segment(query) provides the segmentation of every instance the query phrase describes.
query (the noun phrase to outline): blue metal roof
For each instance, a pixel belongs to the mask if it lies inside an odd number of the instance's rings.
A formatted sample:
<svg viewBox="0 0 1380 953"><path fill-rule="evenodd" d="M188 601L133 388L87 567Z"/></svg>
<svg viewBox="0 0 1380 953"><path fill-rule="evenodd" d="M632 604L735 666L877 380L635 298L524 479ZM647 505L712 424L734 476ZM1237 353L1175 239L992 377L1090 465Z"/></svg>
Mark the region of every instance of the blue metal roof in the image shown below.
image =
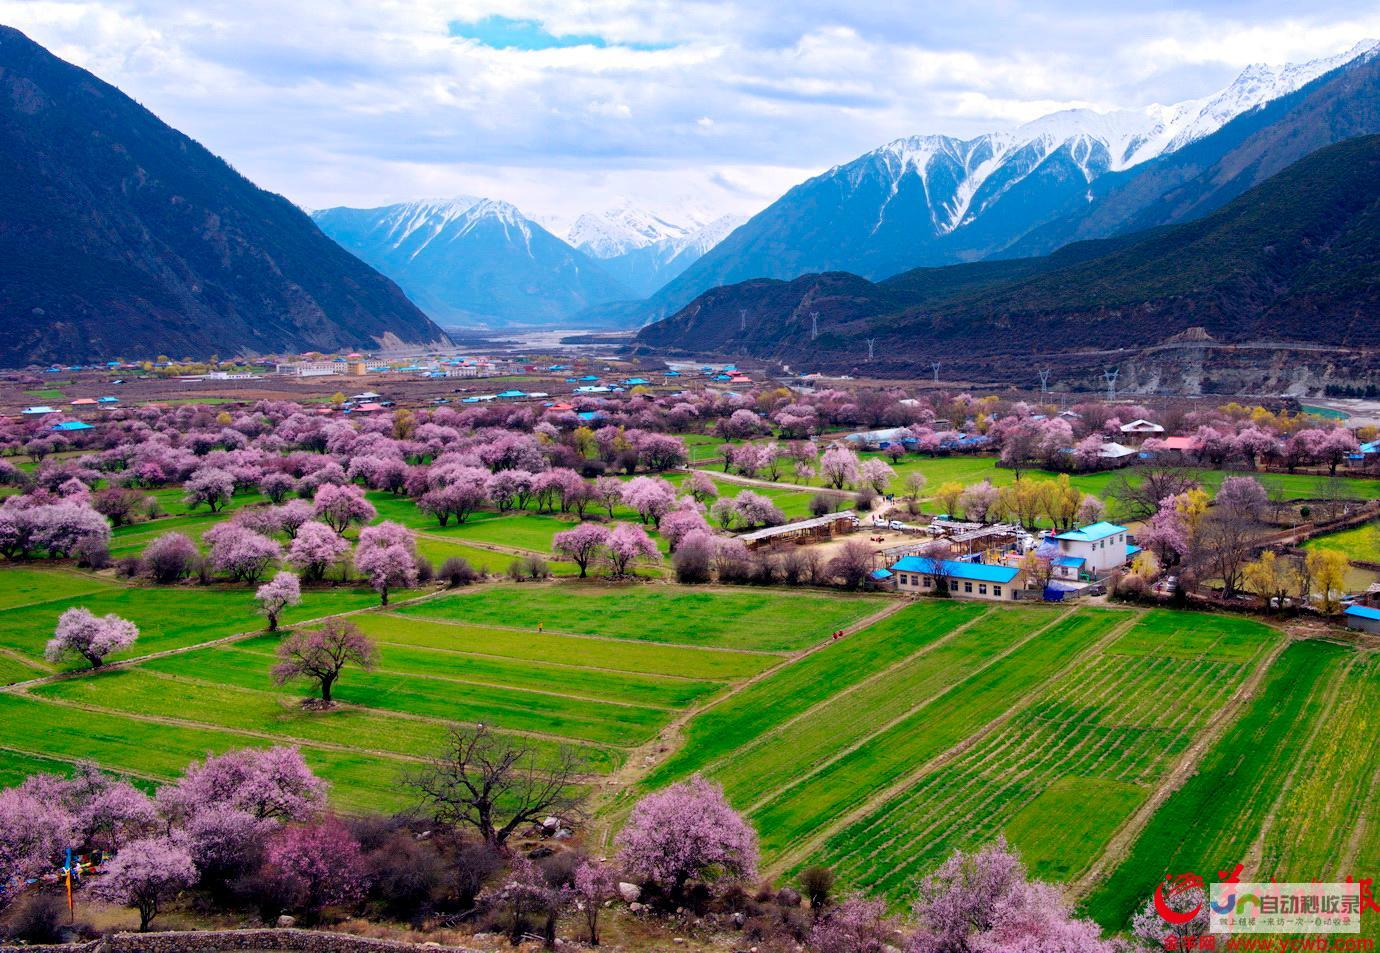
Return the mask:
<svg viewBox="0 0 1380 953"><path fill-rule="evenodd" d="M1052 561L1054 565L1059 567L1074 568L1080 567L1086 563L1086 559L1082 557L1060 556Z"/></svg>
<svg viewBox="0 0 1380 953"><path fill-rule="evenodd" d="M1020 571L1017 567L962 562L951 560L942 560L942 574L959 579L997 583L1008 583L1015 579ZM901 558L891 567L892 571L903 571L935 574L935 561L925 557L907 556Z"/></svg>
<svg viewBox="0 0 1380 953"><path fill-rule="evenodd" d="M52 431L79 431L93 429L92 425L78 421L65 421L52 426Z"/></svg>
<svg viewBox="0 0 1380 953"><path fill-rule="evenodd" d="M1344 615L1371 620L1380 621L1380 609L1371 608L1366 606L1354 605L1349 607L1345 610Z"/></svg>
<svg viewBox="0 0 1380 953"><path fill-rule="evenodd" d="M1108 522L1102 521L1071 531L1055 535L1056 539L1086 542L1094 542L1127 531L1125 527Z"/></svg>

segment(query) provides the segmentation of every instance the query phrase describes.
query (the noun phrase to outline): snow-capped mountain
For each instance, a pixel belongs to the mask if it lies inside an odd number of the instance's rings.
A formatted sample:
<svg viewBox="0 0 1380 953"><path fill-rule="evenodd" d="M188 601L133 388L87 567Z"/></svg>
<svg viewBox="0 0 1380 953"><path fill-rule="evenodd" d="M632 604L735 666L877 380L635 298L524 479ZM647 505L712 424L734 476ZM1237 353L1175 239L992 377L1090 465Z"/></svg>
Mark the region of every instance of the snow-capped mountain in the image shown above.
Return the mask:
<svg viewBox="0 0 1380 953"><path fill-rule="evenodd" d="M326 234L398 283L421 308L444 325L541 325L565 319L592 305L634 297L633 293L591 258L550 233L508 202L464 196L447 199L417 201L371 209L335 208L316 211L312 217Z"/></svg>
<svg viewBox="0 0 1380 953"><path fill-rule="evenodd" d="M567 234L567 243L600 261L607 271L640 295L648 295L682 272L718 243L744 220L736 216L711 217L698 207L688 206L680 210L673 220L626 203L606 211L579 215Z"/></svg>
<svg viewBox="0 0 1380 953"><path fill-rule="evenodd" d="M1337 68L1377 56L1378 43L1369 40L1340 55L1291 66L1249 66L1229 86L1209 96L1169 106L1107 112L1082 109L1057 112L1017 127L966 139L936 134L898 139L800 184L738 229L654 295L647 308L648 317L669 314L708 288L756 277L790 278L809 272L850 271L875 280L916 266L948 264L996 256L1047 224L1076 214L1094 201L1098 181L1109 174L1123 175L1203 139L1238 117L1289 94Z"/></svg>

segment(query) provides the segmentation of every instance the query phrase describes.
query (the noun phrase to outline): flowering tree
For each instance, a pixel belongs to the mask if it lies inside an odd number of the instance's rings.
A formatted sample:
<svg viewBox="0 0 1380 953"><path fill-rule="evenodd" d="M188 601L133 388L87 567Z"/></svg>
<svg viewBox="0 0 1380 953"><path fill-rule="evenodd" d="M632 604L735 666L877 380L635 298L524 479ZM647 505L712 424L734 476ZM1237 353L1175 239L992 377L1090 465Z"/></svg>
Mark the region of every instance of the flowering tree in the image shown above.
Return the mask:
<svg viewBox="0 0 1380 953"><path fill-rule="evenodd" d="M1069 906L1056 889L1045 884L1027 882L1022 864L1007 848L1004 838L1000 838L970 856L957 850L935 872L923 878L913 910L919 928L907 945L907 953L957 953L962 950L977 953L1115 953L1117 946L1101 940L1095 923L1073 919Z"/></svg>
<svg viewBox="0 0 1380 953"><path fill-rule="evenodd" d="M197 548L190 538L180 533L171 532L159 536L145 547L142 557L142 565L155 582L166 584L177 582L188 574L199 555Z"/></svg>
<svg viewBox="0 0 1380 953"><path fill-rule="evenodd" d="M93 894L104 900L136 908L140 916L140 931L145 933L158 911L161 903L194 884L197 879L196 869L186 848L166 837L153 837L135 841L125 846L104 868L101 876L92 887Z"/></svg>
<svg viewBox="0 0 1380 953"><path fill-rule="evenodd" d="M675 506L675 491L673 486L664 479L649 477L636 477L624 484L622 498L624 503L637 512L643 523L650 521L655 524Z"/></svg>
<svg viewBox="0 0 1380 953"><path fill-rule="evenodd" d="M300 581L294 573L280 570L269 582L258 588L255 597L261 611L267 618L269 631L277 631L279 615L287 607L301 604Z"/></svg>
<svg viewBox="0 0 1380 953"><path fill-rule="evenodd" d="M1075 515L1076 519L1081 526L1101 521L1104 517L1106 509L1104 502L1099 498L1091 494L1085 493L1080 500Z"/></svg>
<svg viewBox="0 0 1380 953"><path fill-rule="evenodd" d="M609 541L609 530L595 523L582 523L571 529L558 533L553 537L553 548L555 552L568 556L579 568L579 578L586 578L588 568Z"/></svg>
<svg viewBox="0 0 1380 953"><path fill-rule="evenodd" d="M826 450L820 460L819 473L828 485L836 489L841 489L857 482L859 478L859 462L857 454L843 445L835 444Z"/></svg>
<svg viewBox="0 0 1380 953"><path fill-rule="evenodd" d="M45 647L45 657L51 662L57 662L70 655L77 655L89 662L92 668L100 668L106 655L132 646L140 633L134 624L114 614L98 617L85 608L75 607L62 612L54 634Z"/></svg>
<svg viewBox="0 0 1380 953"><path fill-rule="evenodd" d="M302 821L316 813L324 803L326 785L308 767L297 748L280 746L264 749L236 749L221 755L208 755L204 761L191 764L178 780L159 789L157 799L159 809L170 823L179 823L203 813L222 814L228 811L239 811L257 820Z"/></svg>
<svg viewBox="0 0 1380 953"><path fill-rule="evenodd" d="M314 823L287 826L270 837L265 852L264 875L275 896L289 909L305 914L309 920L315 920L327 906L352 904L361 899L368 882L367 872L359 843L339 819L329 816Z"/></svg>
<svg viewBox="0 0 1380 953"><path fill-rule="evenodd" d="M613 477L598 477L593 483L591 499L598 505L606 509L610 518L614 515L615 508L623 502L624 483Z"/></svg>
<svg viewBox="0 0 1380 953"><path fill-rule="evenodd" d="M441 526L446 526L452 516L456 519L457 524L463 524L470 514L484 504L488 498L488 491L484 483L465 481L450 484L432 489L423 494L417 501L418 509L435 517Z"/></svg>
<svg viewBox="0 0 1380 953"><path fill-rule="evenodd" d="M1198 913L1180 924L1172 924L1164 919L1157 910L1153 898L1147 898L1143 908L1132 918L1132 932L1135 937L1154 949L1185 949L1188 945L1186 941L1189 937L1196 939L1209 933L1210 919L1208 897L1203 887L1191 887L1185 890L1167 892L1164 901L1174 912L1184 914L1197 909Z"/></svg>
<svg viewBox="0 0 1380 953"><path fill-rule="evenodd" d="M73 845L75 834L75 820L62 804L26 786L0 789L0 895L7 895L26 881L51 871L65 848Z"/></svg>
<svg viewBox="0 0 1380 953"><path fill-rule="evenodd" d="M633 809L617 839L620 863L628 873L667 892L672 900L679 900L689 879L711 883L749 881L755 876L758 856L756 835L748 823L729 806L720 787L698 776L643 797Z"/></svg>
<svg viewBox="0 0 1380 953"><path fill-rule="evenodd" d="M204 467L193 474L184 485L186 504L192 508L205 504L213 514L227 504L234 493L234 477L228 472L219 468Z"/></svg>
<svg viewBox="0 0 1380 953"><path fill-rule="evenodd" d="M700 470L695 470L683 486L697 502L704 503L718 495L718 489L709 475Z"/></svg>
<svg viewBox="0 0 1380 953"><path fill-rule="evenodd" d="M643 464L647 469L660 472L684 465L689 457L684 442L680 438L665 434L649 433L640 437L636 444L636 449Z"/></svg>
<svg viewBox="0 0 1380 953"><path fill-rule="evenodd" d="M273 471L264 475L259 484L260 491L274 504L281 504L293 490L296 482L289 474L279 471Z"/></svg>
<svg viewBox="0 0 1380 953"><path fill-rule="evenodd" d="M897 931L897 924L887 916L885 902L850 896L817 921L810 933L809 945L815 949L829 953L885 953L890 948L893 934Z"/></svg>
<svg viewBox="0 0 1380 953"><path fill-rule="evenodd" d="M301 529L312 521L313 507L310 501L299 499L294 499L274 508L276 521L280 529L291 538L295 539Z"/></svg>
<svg viewBox="0 0 1380 953"><path fill-rule="evenodd" d="M384 547L360 547L355 560L357 569L366 576L370 584L380 595L380 605L388 605L389 592L394 588L415 586L419 580L415 554L399 544Z"/></svg>
<svg viewBox="0 0 1380 953"><path fill-rule="evenodd" d="M870 458L862 463L860 474L862 482L871 487L877 494L884 494L887 488L896 475L892 467L880 459L876 458Z"/></svg>
<svg viewBox="0 0 1380 953"><path fill-rule="evenodd" d="M685 537L695 531L710 533L710 528L699 508L683 507L675 510L663 517L657 531L667 542L671 551L674 552Z"/></svg>
<svg viewBox="0 0 1380 953"><path fill-rule="evenodd" d="M1214 501L1217 507L1229 509L1235 513L1256 520L1268 504L1268 496L1263 486L1253 477L1243 476L1241 477L1228 477L1223 480Z"/></svg>
<svg viewBox="0 0 1380 953"><path fill-rule="evenodd" d="M278 542L234 523L226 522L217 525L203 535L203 540L210 544L209 560L216 570L227 573L233 580L253 583L258 580L270 564L282 556L282 547Z"/></svg>
<svg viewBox="0 0 1380 953"><path fill-rule="evenodd" d="M1001 492L986 479L979 483L970 485L963 490L957 501L957 508L962 511L967 519L985 523L996 505Z"/></svg>
<svg viewBox="0 0 1380 953"><path fill-rule="evenodd" d="M289 546L286 560L301 572L303 578L310 582L320 581L331 567L340 563L349 551L350 547L347 540L326 524L314 521L304 524Z"/></svg>
<svg viewBox="0 0 1380 953"><path fill-rule="evenodd" d="M749 490L743 490L732 501L738 519L747 527L778 525L785 522L785 516L782 510L771 500L767 497Z"/></svg>
<svg viewBox="0 0 1380 953"><path fill-rule="evenodd" d="M341 534L353 523L366 523L376 517L377 511L365 497L363 489L352 484L338 485L328 483L319 487L313 499L314 515Z"/></svg>
<svg viewBox="0 0 1380 953"><path fill-rule="evenodd" d="M586 857L578 863L565 890L566 898L584 916L589 945L599 946L599 912L604 902L613 895L616 885L616 879L609 868Z"/></svg>
<svg viewBox="0 0 1380 953"><path fill-rule="evenodd" d="M315 681L319 688L323 704L330 705L332 688L346 665L354 664L367 670L372 669L378 655L372 640L351 623L341 619L330 619L319 629L295 632L280 644L277 652L279 661L272 669L273 680L280 685L296 679Z"/></svg>
<svg viewBox="0 0 1380 953"><path fill-rule="evenodd" d="M633 524L617 524L609 534L604 553L611 577L620 578L627 576L635 562L640 558L656 559L659 555L656 546L640 526Z"/></svg>

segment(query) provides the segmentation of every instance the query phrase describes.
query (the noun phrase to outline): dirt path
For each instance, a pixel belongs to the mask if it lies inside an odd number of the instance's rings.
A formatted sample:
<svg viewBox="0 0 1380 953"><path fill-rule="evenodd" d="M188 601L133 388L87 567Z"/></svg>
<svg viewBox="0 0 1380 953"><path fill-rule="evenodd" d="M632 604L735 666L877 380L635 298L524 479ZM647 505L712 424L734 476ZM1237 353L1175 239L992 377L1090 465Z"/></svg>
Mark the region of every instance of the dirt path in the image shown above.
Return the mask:
<svg viewBox="0 0 1380 953"><path fill-rule="evenodd" d="M1219 710L1209 727L1187 748L1150 796L1121 826L1113 835L1098 857L1079 879L1067 887L1066 894L1072 898L1084 897L1095 885L1124 859L1149 822L1173 793L1179 789L1196 770L1204 755L1235 722L1242 709L1257 693L1270 668L1292 640L1287 637L1280 639L1274 648L1264 654L1250 675Z"/></svg>
<svg viewBox="0 0 1380 953"><path fill-rule="evenodd" d="M1127 618L1056 671L1011 702L1004 712L955 745L866 798L846 813L840 815L789 850L776 857L763 871L765 876L774 877L815 852L833 835L865 817L921 779L953 761L1010 721L1017 713L1068 672L1112 643L1140 620L1142 612L1132 611Z"/></svg>

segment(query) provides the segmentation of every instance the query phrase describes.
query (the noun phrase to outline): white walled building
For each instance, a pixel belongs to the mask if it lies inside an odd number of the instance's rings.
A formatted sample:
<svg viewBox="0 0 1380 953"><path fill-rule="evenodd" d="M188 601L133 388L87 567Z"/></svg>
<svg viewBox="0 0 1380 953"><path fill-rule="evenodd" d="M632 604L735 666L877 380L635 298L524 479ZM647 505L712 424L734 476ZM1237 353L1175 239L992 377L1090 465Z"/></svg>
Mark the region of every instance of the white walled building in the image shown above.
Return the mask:
<svg viewBox="0 0 1380 953"><path fill-rule="evenodd" d="M1128 545L1126 527L1104 521L1055 535L1053 539L1059 550L1053 561L1056 578L1077 579L1081 573L1096 578L1124 565L1137 549Z"/></svg>

